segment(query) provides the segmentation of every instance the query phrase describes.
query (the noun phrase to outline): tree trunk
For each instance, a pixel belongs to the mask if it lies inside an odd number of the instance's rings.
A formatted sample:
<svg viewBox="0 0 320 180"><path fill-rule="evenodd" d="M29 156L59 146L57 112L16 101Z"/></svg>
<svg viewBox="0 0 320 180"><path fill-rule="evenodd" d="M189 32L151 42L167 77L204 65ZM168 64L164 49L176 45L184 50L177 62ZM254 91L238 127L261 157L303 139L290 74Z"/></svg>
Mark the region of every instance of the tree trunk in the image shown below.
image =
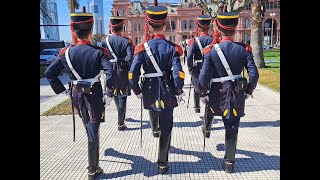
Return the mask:
<svg viewBox="0 0 320 180"><path fill-rule="evenodd" d="M251 5L252 9L251 16L251 37L250 44L252 48L255 63L257 67L257 68L261 68L265 67L265 64L263 54L263 50L262 21L264 12L263 12L261 8L262 6L262 0L252 0L252 4Z"/></svg>

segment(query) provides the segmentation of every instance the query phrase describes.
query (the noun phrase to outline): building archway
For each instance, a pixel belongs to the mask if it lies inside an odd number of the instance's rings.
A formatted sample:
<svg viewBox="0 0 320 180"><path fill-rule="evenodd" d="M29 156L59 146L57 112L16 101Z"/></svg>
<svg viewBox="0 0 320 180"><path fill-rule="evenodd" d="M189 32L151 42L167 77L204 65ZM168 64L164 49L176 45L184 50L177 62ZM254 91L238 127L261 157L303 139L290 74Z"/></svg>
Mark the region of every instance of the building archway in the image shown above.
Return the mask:
<svg viewBox="0 0 320 180"><path fill-rule="evenodd" d="M277 40L277 22L274 17L273 22L273 26L272 23L272 18L267 18L269 19L265 20L263 28L264 30L264 45L268 45L273 46L276 44ZM274 45L271 45L271 41L272 43ZM271 39L272 37L272 41Z"/></svg>

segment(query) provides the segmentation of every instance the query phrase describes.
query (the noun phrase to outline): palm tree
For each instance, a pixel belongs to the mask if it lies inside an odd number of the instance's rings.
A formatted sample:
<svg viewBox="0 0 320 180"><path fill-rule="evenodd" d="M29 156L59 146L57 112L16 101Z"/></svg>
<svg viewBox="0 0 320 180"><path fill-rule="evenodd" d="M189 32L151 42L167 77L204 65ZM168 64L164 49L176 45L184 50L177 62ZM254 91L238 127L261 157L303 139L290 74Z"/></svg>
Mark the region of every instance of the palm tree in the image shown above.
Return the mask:
<svg viewBox="0 0 320 180"><path fill-rule="evenodd" d="M263 48L262 43L263 45L262 28L262 22L264 14L263 2L262 1L264 0L252 0L251 9L252 7L251 16L251 45L253 53L255 63L258 68L262 68L266 66L265 65L263 54Z"/></svg>
<svg viewBox="0 0 320 180"><path fill-rule="evenodd" d="M80 4L79 1L81 0L74 0L74 5L75 9L79 9L80 8ZM67 0L67 2L69 10L70 10L70 7L69 0Z"/></svg>

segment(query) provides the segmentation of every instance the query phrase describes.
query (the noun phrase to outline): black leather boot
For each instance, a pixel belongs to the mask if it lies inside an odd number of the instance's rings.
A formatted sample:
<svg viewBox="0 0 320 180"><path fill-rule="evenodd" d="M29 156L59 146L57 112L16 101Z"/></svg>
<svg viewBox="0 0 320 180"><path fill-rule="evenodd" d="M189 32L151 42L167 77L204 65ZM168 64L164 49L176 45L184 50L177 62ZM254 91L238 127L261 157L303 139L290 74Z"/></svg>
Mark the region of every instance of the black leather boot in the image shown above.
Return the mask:
<svg viewBox="0 0 320 180"><path fill-rule="evenodd" d="M149 113L151 124L152 133L154 137L159 137L160 135L159 119L159 112L149 110Z"/></svg>
<svg viewBox="0 0 320 180"><path fill-rule="evenodd" d="M213 114L208 112L208 109L206 105L205 110L204 119L204 123L202 129L203 134L206 138L210 138L211 128L214 117Z"/></svg>
<svg viewBox="0 0 320 180"><path fill-rule="evenodd" d="M114 97L115 103L117 108L118 116L118 130L121 131L125 130L128 127L124 124L126 109L126 105L125 103L124 108L120 108L119 103L119 101L118 97Z"/></svg>
<svg viewBox="0 0 320 180"><path fill-rule="evenodd" d="M234 135L236 136L228 139L226 135L225 144L225 158L224 156L225 162L225 172L228 173L232 173L234 172L235 154L236 150L237 138L238 135Z"/></svg>
<svg viewBox="0 0 320 180"><path fill-rule="evenodd" d="M91 180L95 180L103 171L99 166L99 138L98 136L96 140L92 142L88 141L88 163L89 165L87 169L88 169L88 179Z"/></svg>
<svg viewBox="0 0 320 180"><path fill-rule="evenodd" d="M200 94L195 92L194 90L194 99L195 113L200 113Z"/></svg>
<svg viewBox="0 0 320 180"><path fill-rule="evenodd" d="M170 145L171 139L171 134L166 136L160 135L159 144L158 159L157 163L159 164L159 173L164 174L167 172L169 167L168 162L168 157Z"/></svg>

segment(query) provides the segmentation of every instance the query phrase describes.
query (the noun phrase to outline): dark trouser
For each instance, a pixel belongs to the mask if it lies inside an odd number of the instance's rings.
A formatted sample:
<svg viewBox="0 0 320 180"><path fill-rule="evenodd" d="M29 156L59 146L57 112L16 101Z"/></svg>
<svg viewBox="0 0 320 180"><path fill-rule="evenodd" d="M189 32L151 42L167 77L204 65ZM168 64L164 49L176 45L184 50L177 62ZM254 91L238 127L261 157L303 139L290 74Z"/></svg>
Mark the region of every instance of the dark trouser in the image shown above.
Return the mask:
<svg viewBox="0 0 320 180"><path fill-rule="evenodd" d="M90 117L87 108L84 106L82 106L81 111L82 120L84 125L85 126L88 140L88 168L89 172L94 172L98 167L99 169L99 131L100 121L98 120L94 122L90 121Z"/></svg>
<svg viewBox="0 0 320 180"><path fill-rule="evenodd" d="M206 138L210 138L210 133L212 124L214 117L214 116L208 105L205 106L204 119L204 123L202 129L203 133Z"/></svg>
<svg viewBox="0 0 320 180"><path fill-rule="evenodd" d="M154 137L159 137L160 130L159 123L159 112L155 111L149 110L149 115L151 123L151 127L152 131Z"/></svg>
<svg viewBox="0 0 320 180"><path fill-rule="evenodd" d="M196 113L200 113L200 93L196 92L195 88L194 90L194 101L195 111Z"/></svg>
<svg viewBox="0 0 320 180"><path fill-rule="evenodd" d="M224 116L222 118L224 123L225 129L225 155L224 157L225 161L233 163L235 162L235 156L237 140L238 135L238 131L240 119L240 117L236 117L232 116L231 117L230 119L225 119Z"/></svg>
<svg viewBox="0 0 320 180"><path fill-rule="evenodd" d="M159 118L160 132L161 130L159 141L158 161L156 162L160 165L158 166L167 166L168 162L168 157L171 139L171 133L173 125L173 109L164 109L160 112L159 113Z"/></svg>
<svg viewBox="0 0 320 180"><path fill-rule="evenodd" d="M126 104L127 96L124 96L120 97L114 96L114 100L117 108L118 114L118 126L120 126L124 125L125 116L126 112Z"/></svg>

